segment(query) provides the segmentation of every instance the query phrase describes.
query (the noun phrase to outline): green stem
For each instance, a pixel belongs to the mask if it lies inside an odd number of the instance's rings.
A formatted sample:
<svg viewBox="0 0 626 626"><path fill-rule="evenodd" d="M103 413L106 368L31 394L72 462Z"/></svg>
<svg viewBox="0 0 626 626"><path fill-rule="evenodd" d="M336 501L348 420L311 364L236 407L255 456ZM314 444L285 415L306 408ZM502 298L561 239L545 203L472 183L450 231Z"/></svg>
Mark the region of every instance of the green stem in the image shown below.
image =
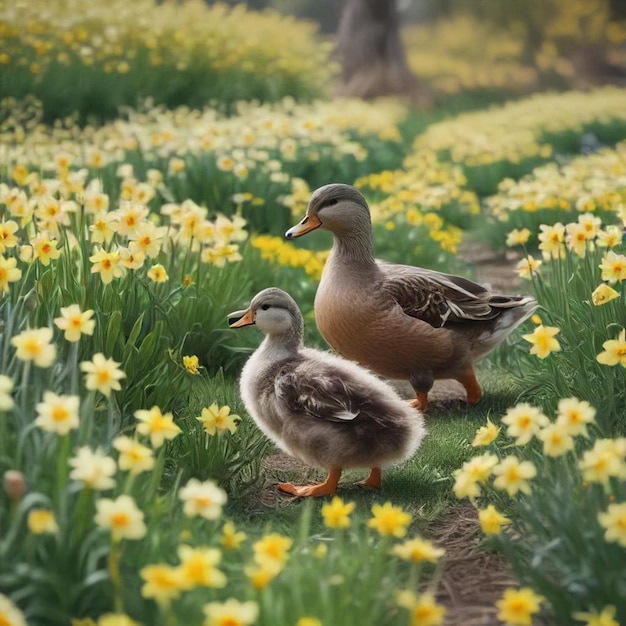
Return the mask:
<svg viewBox="0 0 626 626"><path fill-rule="evenodd" d="M114 595L114 608L117 613L123 613L123 603L122 584L120 572L120 542L112 537L108 562L108 567L110 579L113 587Z"/></svg>

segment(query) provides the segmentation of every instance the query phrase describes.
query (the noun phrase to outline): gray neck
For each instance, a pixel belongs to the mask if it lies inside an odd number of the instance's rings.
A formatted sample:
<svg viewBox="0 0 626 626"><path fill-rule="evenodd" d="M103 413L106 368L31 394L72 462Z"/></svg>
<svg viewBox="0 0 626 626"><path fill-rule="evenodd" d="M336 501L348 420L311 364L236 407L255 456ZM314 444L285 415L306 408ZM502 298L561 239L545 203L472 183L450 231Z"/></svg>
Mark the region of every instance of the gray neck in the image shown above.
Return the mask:
<svg viewBox="0 0 626 626"><path fill-rule="evenodd" d="M371 231L367 231L353 232L349 234L345 233L334 233L334 245L331 254L331 258L343 264L352 266L367 267L376 266L374 255L372 235Z"/></svg>
<svg viewBox="0 0 626 626"><path fill-rule="evenodd" d="M279 334L267 335L264 340L261 346L265 356L274 361L296 354L303 345L302 337L294 328L289 331Z"/></svg>

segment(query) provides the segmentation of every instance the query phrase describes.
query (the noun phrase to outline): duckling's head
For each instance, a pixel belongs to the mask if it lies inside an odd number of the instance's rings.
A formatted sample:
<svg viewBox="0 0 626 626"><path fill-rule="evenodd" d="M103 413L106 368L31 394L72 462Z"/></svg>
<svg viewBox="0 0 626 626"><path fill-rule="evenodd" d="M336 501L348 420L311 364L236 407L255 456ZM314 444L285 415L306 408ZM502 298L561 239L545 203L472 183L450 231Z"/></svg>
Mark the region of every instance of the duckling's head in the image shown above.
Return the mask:
<svg viewBox="0 0 626 626"><path fill-rule="evenodd" d="M285 236L289 239L301 236L319 227L330 231L337 236L366 235L371 234L371 218L368 205L362 194L354 187L344 184L330 184L319 188L312 194L304 217L301 222L288 230Z"/></svg>
<svg viewBox="0 0 626 626"><path fill-rule="evenodd" d="M283 290L276 288L268 288L255 295L248 309L234 312L228 315L228 319L237 318L237 321L230 324L230 328L238 328L250 325L255 325L264 333L269 336L294 336L299 340L303 334L303 319L299 307L293 298Z"/></svg>

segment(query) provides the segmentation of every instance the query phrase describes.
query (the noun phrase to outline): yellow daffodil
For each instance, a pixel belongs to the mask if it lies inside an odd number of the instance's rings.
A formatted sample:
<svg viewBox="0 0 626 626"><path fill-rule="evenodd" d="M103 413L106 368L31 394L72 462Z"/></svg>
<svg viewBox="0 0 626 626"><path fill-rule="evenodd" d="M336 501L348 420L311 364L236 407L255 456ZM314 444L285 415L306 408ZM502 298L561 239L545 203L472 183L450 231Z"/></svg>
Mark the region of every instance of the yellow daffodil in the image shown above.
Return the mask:
<svg viewBox="0 0 626 626"><path fill-rule="evenodd" d="M147 275L151 280L157 283L161 283L166 282L169 278L168 274L163 265L159 264L155 264L148 270Z"/></svg>
<svg viewBox="0 0 626 626"><path fill-rule="evenodd" d="M0 254L0 291L7 293L9 292L9 283L13 283L18 281L22 278L22 273L20 269L16 267L17 263L16 259L12 257L6 258Z"/></svg>
<svg viewBox="0 0 626 626"><path fill-rule="evenodd" d="M518 458L514 456L508 456L493 468L493 473L496 477L494 481L494 488L504 490L512 497L520 491L527 494L530 493L530 486L528 481L536 476L536 469L533 463L529 461L524 461L520 462Z"/></svg>
<svg viewBox="0 0 626 626"><path fill-rule="evenodd" d="M226 521L223 526L220 542L223 548L231 550L238 549L241 544L246 540L247 536L243 531L237 531L233 523L229 521Z"/></svg>
<svg viewBox="0 0 626 626"><path fill-rule="evenodd" d="M23 613L8 597L0 593L0 624L5 624L8 626L28 626L26 619Z"/></svg>
<svg viewBox="0 0 626 626"><path fill-rule="evenodd" d="M100 449L92 450L87 446L82 446L76 450L75 456L69 459L69 464L72 468L70 474L70 478L75 481L81 482L90 489L97 490L107 490L113 488L115 484L114 476L117 468L114 460L110 457L105 455Z"/></svg>
<svg viewBox="0 0 626 626"><path fill-rule="evenodd" d="M521 278L527 279L531 279L531 277L537 273L539 269L542 264L542 260L536 259L531 255L527 255L524 259L520 260L516 265L516 269L518 274Z"/></svg>
<svg viewBox="0 0 626 626"><path fill-rule="evenodd" d="M144 521L144 514L137 506L135 501L131 496L125 495L120 495L115 500L111 499L103 498L96 501L96 510L95 521L97 525L110 531L113 539L117 541L122 539L137 540L144 537L147 530Z"/></svg>
<svg viewBox="0 0 626 626"><path fill-rule="evenodd" d="M464 463L462 467L455 472L455 482L453 489L455 496L460 499L465 497L474 498L480 496L480 485L486 483L490 476L493 468L498 462L498 456L487 453L481 456L477 456Z"/></svg>
<svg viewBox="0 0 626 626"><path fill-rule="evenodd" d="M516 445L526 445L533 437L537 435L540 429L548 425L549 421L547 417L543 414L541 410L527 403L520 403L514 407L509 409L501 421L508 426L507 431L507 435L514 438Z"/></svg>
<svg viewBox="0 0 626 626"><path fill-rule="evenodd" d="M87 310L82 312L78 304L74 304L67 307L60 307L61 316L54 319L55 325L60 329L65 331L64 334L66 340L72 342L78 342L82 334L89 335L93 335L95 327L95 320L90 319L94 314L94 310Z"/></svg>
<svg viewBox="0 0 626 626"><path fill-rule="evenodd" d="M540 232L538 236L539 242L539 250L541 250L544 260L563 258L565 250L564 240L565 242L565 227L562 223L558 222L552 225L540 224Z"/></svg>
<svg viewBox="0 0 626 626"><path fill-rule="evenodd" d="M500 431L500 427L496 426L488 417L486 426L483 426L478 429L472 442L472 447L486 446L493 442L497 437Z"/></svg>
<svg viewBox="0 0 626 626"><path fill-rule="evenodd" d="M118 278L124 275L124 268L121 263L121 258L119 250L106 251L105 249L97 249L95 253L88 259L92 262L91 273L99 273L103 283L107 284L111 283L114 278Z"/></svg>
<svg viewBox="0 0 626 626"><path fill-rule="evenodd" d="M484 533L490 535L495 534L499 534L503 525L506 525L510 523L509 519L496 510L495 506L491 504L484 509L478 509L478 517L481 528Z"/></svg>
<svg viewBox="0 0 626 626"><path fill-rule="evenodd" d="M58 241L54 239L49 239L48 235L44 232L42 232L33 239L31 241L33 260L38 260L42 265L47 266L49 265L51 260L55 260L59 258L61 254L61 250L57 249Z"/></svg>
<svg viewBox="0 0 626 626"><path fill-rule="evenodd" d="M262 564L266 561L270 561L284 564L288 558L289 551L293 543L292 539L286 536L276 533L270 533L254 543L253 546L255 561Z"/></svg>
<svg viewBox="0 0 626 626"><path fill-rule="evenodd" d="M612 605L605 606L600 612L595 610L588 612L577 612L572 615L573 618L578 621L584 622L584 626L620 626L619 622L615 619L616 607Z"/></svg>
<svg viewBox="0 0 626 626"><path fill-rule="evenodd" d="M7 376L0 374L0 412L5 412L10 410L14 406L14 402L11 393L14 387L14 383L12 379Z"/></svg>
<svg viewBox="0 0 626 626"><path fill-rule="evenodd" d="M602 271L601 274L601 279L611 284L612 285L618 282L626 280L626 256L621 254L616 254L613 250L609 250L603 258L601 263L599 266Z"/></svg>
<svg viewBox="0 0 626 626"><path fill-rule="evenodd" d="M143 567L139 572L142 579L145 581L141 589L141 595L145 598L152 598L160 605L164 607L168 607L173 599L178 598L182 590L186 588L184 578L180 568L165 564L154 564Z"/></svg>
<svg viewBox="0 0 626 626"><path fill-rule="evenodd" d="M237 422L241 419L238 415L230 414L231 408L226 405L219 408L217 403L213 403L210 407L203 408L201 414L196 419L201 422L205 432L212 436L217 432L222 433L228 431L232 434L236 433L237 426Z"/></svg>
<svg viewBox="0 0 626 626"><path fill-rule="evenodd" d="M85 372L85 385L87 389L99 391L108 398L113 390L119 391L121 388L120 380L127 376L116 366L121 365L112 359L108 359L101 353L97 353L93 357L91 361L85 361L80 363L80 367L81 371Z"/></svg>
<svg viewBox="0 0 626 626"><path fill-rule="evenodd" d="M496 606L498 609L497 617L507 626L531 626L533 620L533 616L539 612L543 597L537 594L530 588L524 587L520 589L506 589L501 599L496 602Z"/></svg>
<svg viewBox="0 0 626 626"><path fill-rule="evenodd" d="M377 531L380 535L387 536L392 536L400 538L405 536L409 525L411 521L411 515L405 511L400 507L392 505L389 501L382 505L376 504L372 506L372 512L373 516L367 523L368 527L372 528Z"/></svg>
<svg viewBox="0 0 626 626"><path fill-rule="evenodd" d="M166 440L171 440L178 436L181 432L180 427L175 424L173 418L172 413L167 413L163 414L158 406L154 406L149 410L139 410L135 411L134 415L139 422L136 428L137 432L145 436L149 437L152 447L156 449L162 446Z"/></svg>
<svg viewBox="0 0 626 626"><path fill-rule="evenodd" d="M626 329L622 329L617 339L615 340L609 340L603 343L604 351L598 354L596 358L598 362L604 365L613 366L620 364L624 367L626 367Z"/></svg>
<svg viewBox="0 0 626 626"><path fill-rule="evenodd" d="M303 616L298 619L295 626L324 626L321 620L315 617L307 616Z"/></svg>
<svg viewBox="0 0 626 626"><path fill-rule="evenodd" d="M179 568L182 579L182 586L186 589L190 589L199 586L217 588L223 588L226 584L226 577L223 572L217 568L221 560L221 554L219 550L214 548L207 548L199 547L195 548L185 545L180 545L178 549L178 555L180 559L180 564Z"/></svg>
<svg viewBox="0 0 626 626"><path fill-rule="evenodd" d="M14 220L0 221L0 254L4 254L7 249L16 247L18 243L18 239L15 233L19 230L19 225Z"/></svg>
<svg viewBox="0 0 626 626"><path fill-rule="evenodd" d="M322 506L321 511L326 526L333 529L348 528L350 525L350 516L356 505L352 502L348 503L344 503L340 497L334 496L330 503L327 503Z"/></svg>
<svg viewBox="0 0 626 626"><path fill-rule="evenodd" d="M257 603L252 601L243 602L230 598L224 602L212 602L204 605L203 609L206 618L201 626L251 626L257 619L259 612L259 608Z"/></svg>
<svg viewBox="0 0 626 626"><path fill-rule="evenodd" d="M598 514L598 519L601 525L605 530L605 540L608 542L615 542L626 548L626 503L613 503L608 506L607 511Z"/></svg>
<svg viewBox="0 0 626 626"><path fill-rule="evenodd" d="M588 436L587 425L595 422L596 409L590 405L588 401L581 401L574 397L569 398L564 398L559 400L557 411L557 424L563 427L568 434L572 436L577 436L579 435Z"/></svg>
<svg viewBox="0 0 626 626"><path fill-rule="evenodd" d="M179 497L184 502L183 510L186 515L191 517L196 516L200 516L210 520L214 520L220 517L222 510L222 506L226 503L227 497L225 492L212 481L208 481L202 482L192 477L179 492Z"/></svg>
<svg viewBox="0 0 626 626"><path fill-rule="evenodd" d="M506 245L509 247L526 244L530 237L531 231L527 228L520 229L515 229L508 233L506 241Z"/></svg>
<svg viewBox="0 0 626 626"><path fill-rule="evenodd" d="M535 328L533 333L521 335L525 340L533 345L529 353L536 355L543 360L553 352L561 351L559 341L554 337L560 332L560 328L545 326L542 324Z"/></svg>
<svg viewBox="0 0 626 626"><path fill-rule="evenodd" d="M620 296L619 292L602 282L592 293L592 301L595 306L600 306Z"/></svg>
<svg viewBox="0 0 626 626"><path fill-rule="evenodd" d="M559 423L555 423L547 426L540 431L537 436L539 440L543 442L543 451L545 455L555 457L561 456L574 448L574 439L567 431L566 427Z"/></svg>
<svg viewBox="0 0 626 626"><path fill-rule="evenodd" d="M443 619L445 615L446 609L437 603L432 593L426 592L417 595L412 591L406 590L398 593L396 599L396 603L403 608L408 609L410 617L410 622L411 626L439 626L443 623Z"/></svg>
<svg viewBox="0 0 626 626"><path fill-rule="evenodd" d="M193 355L191 356L183 356L183 365L187 371L189 373L193 375L199 375L199 360L197 356Z"/></svg>
<svg viewBox="0 0 626 626"><path fill-rule="evenodd" d="M52 511L45 509L35 509L28 512L27 525L29 530L34 534L55 534L59 530L57 522Z"/></svg>
<svg viewBox="0 0 626 626"><path fill-rule="evenodd" d="M598 439L591 450L585 451L582 458L578 464L583 476L584 480L588 482L599 482L606 485L611 477L626 479L626 438L619 438L617 439Z"/></svg>
<svg viewBox="0 0 626 626"><path fill-rule="evenodd" d="M12 345L17 348L16 353L17 358L23 361L33 361L36 366L42 368L47 368L51 366L56 357L56 349L55 345L50 343L52 339L53 333L52 329L45 327L44 328L32 329L26 330L10 339Z"/></svg>
<svg viewBox="0 0 626 626"><path fill-rule="evenodd" d="M140 626L142 625L125 614L121 613L106 613L99 617L97 624L97 626ZM78 624L74 625L73 622L71 626L79 626Z"/></svg>
<svg viewBox="0 0 626 626"><path fill-rule="evenodd" d="M431 541L417 537L406 541L393 547L391 551L392 554L404 560L417 563L422 562L427 562L436 563L440 557L444 556L445 550L441 548L437 548Z"/></svg>
<svg viewBox="0 0 626 626"><path fill-rule="evenodd" d="M268 586L280 573L283 569L284 565L280 563L266 559L266 560L260 563L255 561L254 563L249 564L244 567L244 573L249 580L252 587L256 590L261 590Z"/></svg>
<svg viewBox="0 0 626 626"><path fill-rule="evenodd" d="M47 390L43 395L43 401L36 404L37 417L34 422L39 428L62 436L68 434L70 430L78 428L79 424L79 396L61 396Z"/></svg>
<svg viewBox="0 0 626 626"><path fill-rule="evenodd" d="M119 453L118 463L121 470L127 471L134 476L144 472L151 471L155 465L154 451L128 436L119 436L113 440L113 446Z"/></svg>

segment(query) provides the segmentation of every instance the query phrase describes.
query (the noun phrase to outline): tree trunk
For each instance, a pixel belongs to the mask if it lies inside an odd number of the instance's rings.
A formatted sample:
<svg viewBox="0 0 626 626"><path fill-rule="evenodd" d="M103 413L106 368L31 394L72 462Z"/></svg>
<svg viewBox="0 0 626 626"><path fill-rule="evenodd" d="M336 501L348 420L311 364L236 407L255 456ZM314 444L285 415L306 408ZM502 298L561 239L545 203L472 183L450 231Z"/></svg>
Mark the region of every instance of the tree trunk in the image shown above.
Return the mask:
<svg viewBox="0 0 626 626"><path fill-rule="evenodd" d="M432 100L430 92L409 69L400 35L399 18L395 0L346 0L339 26L336 53L342 68L341 84L338 89L339 94L367 99L385 95L400 94L409 96L418 103L430 104Z"/></svg>

